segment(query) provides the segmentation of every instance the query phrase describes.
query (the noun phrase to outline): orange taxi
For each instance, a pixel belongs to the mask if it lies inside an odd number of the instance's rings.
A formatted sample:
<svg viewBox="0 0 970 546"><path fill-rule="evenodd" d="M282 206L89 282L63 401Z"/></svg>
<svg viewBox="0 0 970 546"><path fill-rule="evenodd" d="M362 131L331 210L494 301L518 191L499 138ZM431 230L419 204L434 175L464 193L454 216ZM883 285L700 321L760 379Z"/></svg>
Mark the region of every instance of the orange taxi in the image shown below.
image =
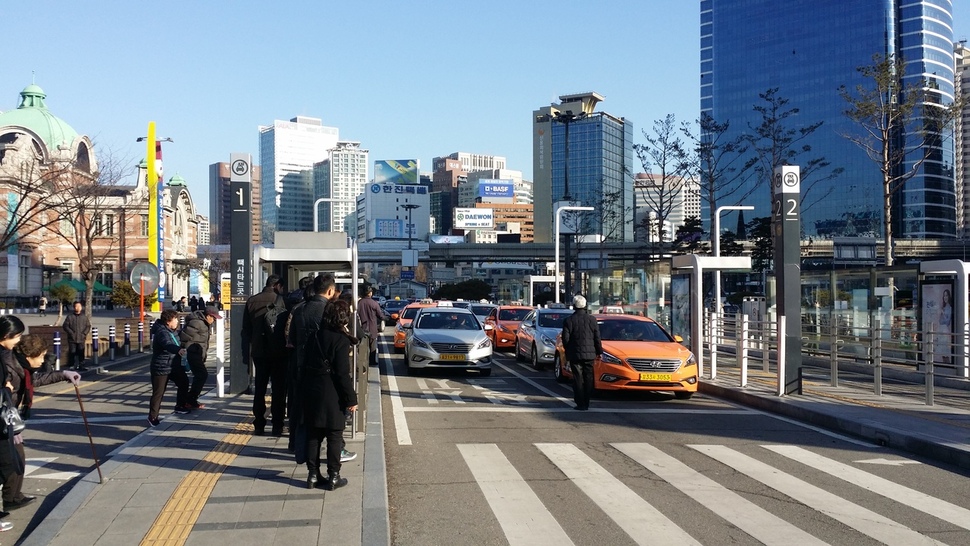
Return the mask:
<svg viewBox="0 0 970 546"><path fill-rule="evenodd" d="M434 307L435 305L429 298L415 303L411 303L405 306L399 313L399 317L397 321L394 336L394 348L395 352L403 353L405 345L405 327L410 324L416 315L419 309L429 307Z"/></svg>
<svg viewBox="0 0 970 546"><path fill-rule="evenodd" d="M485 321L486 324L490 324L493 328L490 332L495 349L510 349L515 347L516 343L516 334L521 322L529 313L533 311L533 307L518 305L501 305L491 310Z"/></svg>
<svg viewBox="0 0 970 546"><path fill-rule="evenodd" d="M594 388L605 390L671 391L677 399L689 399L698 389L698 370L696 360L692 352L680 343L680 338L672 336L652 319L633 315L609 314L596 314L595 317L599 326L603 350L601 356L594 361ZM560 335L557 342L554 360L554 373L557 381L564 382L572 379L571 370L565 358L565 352Z"/></svg>

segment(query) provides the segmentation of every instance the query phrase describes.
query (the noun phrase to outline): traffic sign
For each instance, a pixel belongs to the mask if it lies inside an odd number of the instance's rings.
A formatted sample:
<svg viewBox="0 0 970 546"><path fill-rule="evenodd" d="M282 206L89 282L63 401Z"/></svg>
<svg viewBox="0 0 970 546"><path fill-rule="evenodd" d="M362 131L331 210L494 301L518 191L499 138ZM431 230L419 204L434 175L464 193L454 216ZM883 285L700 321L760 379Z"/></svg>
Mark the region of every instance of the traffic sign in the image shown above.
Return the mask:
<svg viewBox="0 0 970 546"><path fill-rule="evenodd" d="M153 264L149 262L140 262L134 265L130 273L130 282L134 290L142 296L152 294L159 287L160 276L158 268Z"/></svg>
<svg viewBox="0 0 970 546"><path fill-rule="evenodd" d="M402 270L400 274L400 279L403 280L413 280L415 277L415 272L412 270Z"/></svg>

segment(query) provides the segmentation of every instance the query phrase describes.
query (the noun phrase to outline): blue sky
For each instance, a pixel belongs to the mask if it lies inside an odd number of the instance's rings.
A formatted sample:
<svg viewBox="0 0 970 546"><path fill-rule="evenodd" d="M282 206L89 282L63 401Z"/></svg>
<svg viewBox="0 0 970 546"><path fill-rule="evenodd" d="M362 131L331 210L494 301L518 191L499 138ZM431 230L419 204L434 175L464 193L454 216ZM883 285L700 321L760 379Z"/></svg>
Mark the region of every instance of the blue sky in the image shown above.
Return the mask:
<svg viewBox="0 0 970 546"><path fill-rule="evenodd" d="M594 90L606 98L598 109L633 121L635 142L643 142L642 131L669 113L688 121L698 117L699 2L687 0L605 0L600 2L531 0L478 2L429 0L285 1L172 0L154 3L111 0L92 2L37 0L27 3L4 2L0 9L5 47L0 72L0 111L16 108L21 90L33 80L46 91L49 110L95 141L96 150L136 162L144 156L144 147L134 139L146 134L148 121L156 121L158 136L175 140L163 146L166 179L177 172L187 180L200 213L208 215L207 165L246 151L258 162L257 126L300 115L316 117L340 129L340 139L360 141L373 160L419 158L423 171L430 171L432 157L459 151L506 156L510 169L521 170L528 179L532 172L531 112L562 95ZM959 0L954 8L956 39L970 36L970 7Z"/></svg>

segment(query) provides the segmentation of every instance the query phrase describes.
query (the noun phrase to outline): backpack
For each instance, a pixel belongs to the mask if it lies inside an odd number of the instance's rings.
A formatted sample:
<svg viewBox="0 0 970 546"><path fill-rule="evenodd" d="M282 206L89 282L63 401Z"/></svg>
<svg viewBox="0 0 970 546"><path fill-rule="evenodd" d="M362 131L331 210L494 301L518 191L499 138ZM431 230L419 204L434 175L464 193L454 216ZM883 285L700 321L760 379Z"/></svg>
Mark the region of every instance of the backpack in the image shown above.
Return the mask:
<svg viewBox="0 0 970 546"><path fill-rule="evenodd" d="M276 330L280 315L286 312L286 309L282 299L278 297L274 303L267 306L263 319L264 319L264 332L267 337L272 337Z"/></svg>

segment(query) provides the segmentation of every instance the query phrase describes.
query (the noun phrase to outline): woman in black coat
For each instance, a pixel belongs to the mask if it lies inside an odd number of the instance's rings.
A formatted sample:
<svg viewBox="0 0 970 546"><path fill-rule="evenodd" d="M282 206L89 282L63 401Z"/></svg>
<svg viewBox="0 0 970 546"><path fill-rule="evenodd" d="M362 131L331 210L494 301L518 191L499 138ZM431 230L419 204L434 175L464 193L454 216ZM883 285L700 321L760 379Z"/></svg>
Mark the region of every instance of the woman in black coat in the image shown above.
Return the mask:
<svg viewBox="0 0 970 546"><path fill-rule="evenodd" d="M20 342L25 326L19 318L11 315L0 316L0 389L8 389L7 396L12 386L9 380L7 370L19 365L13 352L14 347ZM0 480L7 481L12 479L23 478L25 461L22 455L23 451L21 444L23 440L22 434L17 434L12 437L8 428L3 426L0 432L0 473ZM12 529L13 525L5 521L0 521L0 531L6 531ZM5 517L10 514L6 511L2 511L0 517Z"/></svg>
<svg viewBox="0 0 970 546"><path fill-rule="evenodd" d="M320 328L315 338L307 340L302 361L298 362L303 416L303 420L306 431L306 446L308 475L307 488L320 487L328 491L347 485L347 479L340 476L340 458L343 447L342 433L345 427L345 411L356 411L357 399L351 375L351 343L344 332L353 316L350 306L347 302L338 300L327 305L324 311ZM326 467L328 476L324 478L320 472L320 453L324 438L327 443Z"/></svg>

